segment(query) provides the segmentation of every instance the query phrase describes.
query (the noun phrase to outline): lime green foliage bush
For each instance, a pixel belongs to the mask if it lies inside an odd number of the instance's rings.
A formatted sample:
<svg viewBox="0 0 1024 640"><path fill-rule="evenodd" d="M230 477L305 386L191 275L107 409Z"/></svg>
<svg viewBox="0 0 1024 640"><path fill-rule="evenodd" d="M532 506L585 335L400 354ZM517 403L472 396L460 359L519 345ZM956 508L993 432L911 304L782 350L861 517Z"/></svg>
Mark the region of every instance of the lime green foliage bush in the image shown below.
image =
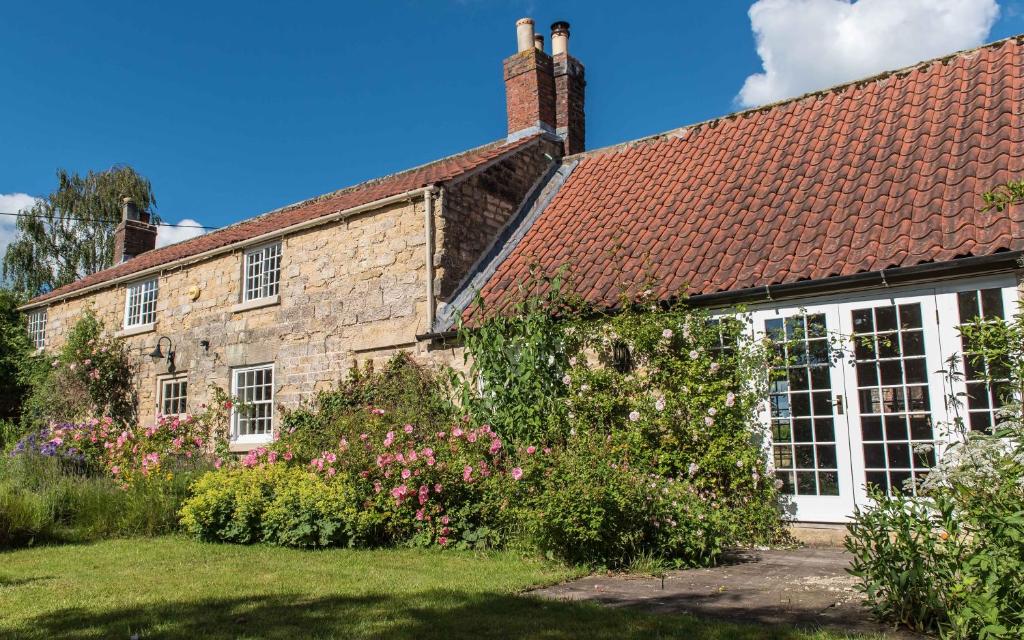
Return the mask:
<svg viewBox="0 0 1024 640"><path fill-rule="evenodd" d="M330 481L310 470L292 466L267 464L253 467L239 467L205 475L193 486L193 497L181 508L181 523L185 531L205 540L241 543L267 542L283 546L301 547L351 546L365 540L369 518L359 512L355 491L350 484L339 479Z"/></svg>
<svg viewBox="0 0 1024 640"><path fill-rule="evenodd" d="M856 513L846 544L853 556L852 573L857 576L875 615L925 631L936 631L944 638L1024 638L1024 590L1020 579L1024 572L1024 431L1020 404L1015 402L1006 406L1001 420L991 433L967 430L959 417L950 426L958 437L918 489L919 497L874 495L874 505ZM976 371L997 371L1009 378L1008 388L1021 390L1024 368L1024 318L1018 316L1012 323L989 321L961 328L973 344L972 365ZM955 357L949 367L950 377L958 377ZM959 411L963 401L952 396L950 406Z"/></svg>
<svg viewBox="0 0 1024 640"><path fill-rule="evenodd" d="M134 425L137 421L137 401L134 385L134 365L124 341L107 333L101 321L90 311L86 311L68 334L66 342L55 356L34 356L34 364L28 368L27 378L31 389L23 407L22 422L26 430L38 430L53 422L77 422L92 416L110 416L117 425Z"/></svg>
<svg viewBox="0 0 1024 640"><path fill-rule="evenodd" d="M156 479L143 479L127 487L109 477L81 475L68 469L59 458L30 453L0 458L0 548L48 542L81 542L113 537L166 534L177 529L177 510L188 492L188 485L207 468L199 465L179 468L174 474Z"/></svg>

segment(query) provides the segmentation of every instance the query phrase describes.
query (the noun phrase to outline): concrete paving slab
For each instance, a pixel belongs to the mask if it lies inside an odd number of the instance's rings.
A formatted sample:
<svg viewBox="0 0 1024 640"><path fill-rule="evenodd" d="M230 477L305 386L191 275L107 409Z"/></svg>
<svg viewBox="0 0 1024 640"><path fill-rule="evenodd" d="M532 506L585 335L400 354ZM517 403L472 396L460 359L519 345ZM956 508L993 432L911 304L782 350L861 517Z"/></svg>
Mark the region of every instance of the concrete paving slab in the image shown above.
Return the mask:
<svg viewBox="0 0 1024 640"><path fill-rule="evenodd" d="M873 621L862 604L864 597L854 589L855 579L846 572L850 556L843 550L831 548L801 548L788 550L744 551L731 554L724 565L713 568L666 572L664 578L616 574L591 576L571 582L534 591L533 595L560 600L588 600L611 606L632 607L652 612L665 613L685 612L701 616L740 622L807 627L822 627L864 633L881 633L893 638L922 638L908 631L897 631Z"/></svg>

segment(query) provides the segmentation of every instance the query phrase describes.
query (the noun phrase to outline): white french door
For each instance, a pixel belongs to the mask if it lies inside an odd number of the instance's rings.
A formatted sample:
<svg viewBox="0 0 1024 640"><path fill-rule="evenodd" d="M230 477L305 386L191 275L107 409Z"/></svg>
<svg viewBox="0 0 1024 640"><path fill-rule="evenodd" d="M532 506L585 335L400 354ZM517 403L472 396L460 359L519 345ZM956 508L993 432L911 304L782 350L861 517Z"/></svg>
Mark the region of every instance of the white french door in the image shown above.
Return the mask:
<svg viewBox="0 0 1024 640"><path fill-rule="evenodd" d="M1009 275L952 281L928 287L911 287L816 299L805 304L781 303L750 312L755 337L770 337L780 358L772 371L768 401L760 416L769 432L768 453L785 497L783 506L797 522L846 522L857 506L867 505L869 484L887 492L914 491L913 481L924 477L956 433L950 428L958 416L967 429L988 429L998 420L1000 406L1007 400L1008 387L999 378L1000 362L973 362L964 356L972 347L959 335L958 326L974 320L1010 319L1019 309L1016 278ZM948 358L958 354L962 379L947 378ZM946 404L951 393L964 405L954 412Z"/></svg>
<svg viewBox="0 0 1024 640"><path fill-rule="evenodd" d="M840 320L835 305L781 308L752 313L755 337L767 336L772 342L778 356L770 374L769 398L761 417L770 432L769 456L785 497L783 507L793 519L801 521L841 522L852 512L855 504L855 492L851 466L848 422L843 400L844 372L841 362L837 362L835 348L841 339L839 332Z"/></svg>
<svg viewBox="0 0 1024 640"><path fill-rule="evenodd" d="M911 487L913 479L922 479L934 462L943 440L937 426L945 417L945 381L941 372L944 368L934 290L919 290L916 294L887 299L839 303L840 328L847 340L846 374L851 456L854 471L855 501L859 504L867 503L867 484L892 492Z"/></svg>

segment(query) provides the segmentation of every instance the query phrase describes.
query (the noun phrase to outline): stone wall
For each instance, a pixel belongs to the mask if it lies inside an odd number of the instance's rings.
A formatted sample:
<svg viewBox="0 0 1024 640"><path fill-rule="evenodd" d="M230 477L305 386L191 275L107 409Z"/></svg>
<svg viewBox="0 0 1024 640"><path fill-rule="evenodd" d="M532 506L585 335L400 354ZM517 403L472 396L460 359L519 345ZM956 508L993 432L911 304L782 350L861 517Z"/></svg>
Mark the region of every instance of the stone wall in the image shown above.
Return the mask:
<svg viewBox="0 0 1024 640"><path fill-rule="evenodd" d="M315 391L338 382L357 361L388 356L397 349L416 347L416 335L426 331L426 273L423 199L418 199L288 235L282 242L281 285L277 302L257 308L240 309L243 251L216 256L199 263L162 272L158 279L157 321L152 331L125 336L140 364L138 385L141 421L152 421L156 412L158 378L167 372L166 362L153 363L147 356L160 336L169 336L176 352L177 373L189 377L189 406L194 409L206 400L209 384L229 389L231 367L268 363L275 363L275 401L280 406L294 406ZM67 332L84 309L91 306L109 329L121 329L124 320L125 286L121 285L89 295L50 305L47 326L49 349L59 348ZM209 340L208 352L199 344ZM198 297L193 300L190 292L198 289Z"/></svg>

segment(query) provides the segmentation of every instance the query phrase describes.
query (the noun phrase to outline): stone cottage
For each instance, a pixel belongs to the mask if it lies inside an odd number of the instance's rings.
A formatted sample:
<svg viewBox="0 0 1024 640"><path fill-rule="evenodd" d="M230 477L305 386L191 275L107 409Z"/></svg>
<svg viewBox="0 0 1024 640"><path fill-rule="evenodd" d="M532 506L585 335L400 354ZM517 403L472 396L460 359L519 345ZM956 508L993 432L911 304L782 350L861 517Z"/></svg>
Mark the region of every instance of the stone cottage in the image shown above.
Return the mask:
<svg viewBox="0 0 1024 640"><path fill-rule="evenodd" d="M569 24L553 24L550 54L528 18L517 22L518 51L503 62L509 131L499 142L283 208L179 244L154 250L156 228L129 201L125 205L116 265L29 301L25 308L38 347L56 348L81 311L89 306L128 340L140 357L139 391L142 419L186 410L204 401L208 384L227 388L257 407L253 415L233 417L233 446L241 450L272 438L276 412L339 380L354 362L408 350L429 361L462 358L445 340L478 292L492 309L507 309L532 263L550 271L569 264L578 290L595 304L615 306L621 285L638 286L653 277L663 298L686 291L692 303L725 310L742 303L751 311L752 335L801 336L803 357L776 375L762 418L772 431L772 461L803 522L842 522L866 497L866 482L889 488L928 469L936 457L917 445L946 441L938 425L950 419L943 399L948 392L966 393L968 423L979 430L991 424L1000 394L971 369L952 389L938 372L948 356L964 351L956 327L971 318L1009 317L1017 309L1024 216L1018 208L986 212L981 193L1024 172L1024 37L1016 37L890 73L603 149L585 151L584 66L568 53ZM830 336L858 337L853 357L835 363L822 355ZM160 345L160 360L145 356Z"/></svg>

